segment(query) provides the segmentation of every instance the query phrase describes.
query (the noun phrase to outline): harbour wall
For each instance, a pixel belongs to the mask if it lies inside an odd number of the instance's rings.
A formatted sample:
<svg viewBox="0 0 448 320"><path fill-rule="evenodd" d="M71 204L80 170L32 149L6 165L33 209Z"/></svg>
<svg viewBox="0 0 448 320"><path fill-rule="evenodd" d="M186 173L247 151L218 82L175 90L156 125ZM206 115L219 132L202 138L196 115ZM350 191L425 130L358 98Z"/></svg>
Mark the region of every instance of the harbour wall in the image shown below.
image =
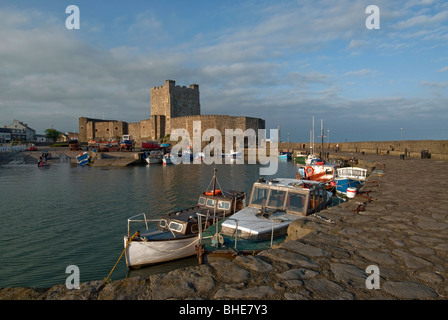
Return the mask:
<svg viewBox="0 0 448 320"><path fill-rule="evenodd" d="M329 144L324 142L323 147L323 152L328 152L334 155L337 152L361 153L382 155L386 154L399 156L404 153L405 157L421 158L422 153L425 149L428 153L431 159L440 160L448 160L448 140L406 140L404 141L377 141L332 143ZM279 145L279 150L309 150L310 146L310 143L293 143L281 142ZM322 149L322 144L318 143L315 143L315 151L319 153Z"/></svg>

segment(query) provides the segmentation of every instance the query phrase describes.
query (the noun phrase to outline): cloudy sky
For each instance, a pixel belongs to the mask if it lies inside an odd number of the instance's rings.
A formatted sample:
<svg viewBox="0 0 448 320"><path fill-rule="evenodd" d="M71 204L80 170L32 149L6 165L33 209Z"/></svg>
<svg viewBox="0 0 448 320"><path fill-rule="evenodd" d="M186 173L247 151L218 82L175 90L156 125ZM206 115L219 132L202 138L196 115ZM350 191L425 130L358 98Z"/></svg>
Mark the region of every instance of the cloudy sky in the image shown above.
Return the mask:
<svg viewBox="0 0 448 320"><path fill-rule="evenodd" d="M323 118L325 134L330 130L330 141L352 141L448 139L448 2L435 0L375 1L322 0L286 1L139 1L27 0L15 1L1 0L0 5L0 125L8 125L16 118L41 133L52 127L60 131L78 131L78 118L83 116L136 122L150 117L150 88L164 84L168 78L181 85L199 84L202 114L224 114L265 118L267 129L281 127L281 140L309 142L313 115L315 117L315 137L320 136L320 125ZM66 29L66 6L77 5L80 12L80 29ZM365 13L370 3L379 6L380 29L367 29L366 22L372 13Z"/></svg>

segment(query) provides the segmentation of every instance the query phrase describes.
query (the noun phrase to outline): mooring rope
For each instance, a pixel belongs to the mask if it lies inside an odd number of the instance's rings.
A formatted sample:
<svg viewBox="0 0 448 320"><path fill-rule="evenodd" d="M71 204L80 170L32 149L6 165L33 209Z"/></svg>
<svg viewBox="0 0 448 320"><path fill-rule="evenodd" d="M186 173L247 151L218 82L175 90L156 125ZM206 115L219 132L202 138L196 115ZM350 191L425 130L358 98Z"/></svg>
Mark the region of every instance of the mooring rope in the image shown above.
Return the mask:
<svg viewBox="0 0 448 320"><path fill-rule="evenodd" d="M105 283L107 283L109 279L110 276L114 270L118 263L120 261L128 246L132 241L135 237L140 235L140 232L138 231L134 233L134 235L130 238L129 238L124 249L116 263L105 280Z"/></svg>

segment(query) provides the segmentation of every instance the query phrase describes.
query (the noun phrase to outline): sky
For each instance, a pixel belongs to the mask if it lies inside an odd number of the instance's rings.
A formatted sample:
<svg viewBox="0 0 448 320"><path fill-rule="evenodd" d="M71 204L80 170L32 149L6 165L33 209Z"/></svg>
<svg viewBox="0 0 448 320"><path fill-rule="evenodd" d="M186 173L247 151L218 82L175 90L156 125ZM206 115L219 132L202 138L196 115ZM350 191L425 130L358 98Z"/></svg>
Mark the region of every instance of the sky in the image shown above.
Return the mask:
<svg viewBox="0 0 448 320"><path fill-rule="evenodd" d="M79 116L134 122L150 118L150 88L163 85L169 79L182 86L199 85L202 114L222 114L263 118L267 129L280 127L282 141L309 142L314 117L315 139L319 142L322 122L326 141L331 141L448 140L448 2L431 0L387 1L312 0L296 1L195 1L140 1L24 0L18 1L0 0L0 126L7 125L15 119L24 122L41 134L48 128L78 132ZM69 4L79 7L79 29L67 29L66 20L73 24L72 11L65 13ZM377 5L379 13L365 10L371 4ZM378 20L379 28L372 27Z"/></svg>

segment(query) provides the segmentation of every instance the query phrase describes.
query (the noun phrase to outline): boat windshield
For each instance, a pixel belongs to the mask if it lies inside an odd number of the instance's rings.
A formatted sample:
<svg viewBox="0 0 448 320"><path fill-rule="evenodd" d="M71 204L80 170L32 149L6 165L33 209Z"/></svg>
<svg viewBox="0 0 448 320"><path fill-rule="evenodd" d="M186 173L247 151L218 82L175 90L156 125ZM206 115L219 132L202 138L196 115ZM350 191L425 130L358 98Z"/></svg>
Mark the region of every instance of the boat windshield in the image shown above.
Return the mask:
<svg viewBox="0 0 448 320"><path fill-rule="evenodd" d="M284 202L286 193L286 191L271 189L271 190L266 206L269 207L278 209L282 209L283 207Z"/></svg>
<svg viewBox="0 0 448 320"><path fill-rule="evenodd" d="M251 204L258 206L265 206L267 201L269 189L264 188L256 187L253 192L252 198L251 200Z"/></svg>
<svg viewBox="0 0 448 320"><path fill-rule="evenodd" d="M292 190L285 190L271 189L260 187L255 187L252 196L250 204L257 207L263 207L265 206L271 208L284 210L293 213L303 214L307 210L306 206L306 202L307 194L295 192Z"/></svg>
<svg viewBox="0 0 448 320"><path fill-rule="evenodd" d="M287 211L291 211L301 213L305 210L304 209L306 201L306 195L297 193L289 192L288 193L285 208Z"/></svg>

